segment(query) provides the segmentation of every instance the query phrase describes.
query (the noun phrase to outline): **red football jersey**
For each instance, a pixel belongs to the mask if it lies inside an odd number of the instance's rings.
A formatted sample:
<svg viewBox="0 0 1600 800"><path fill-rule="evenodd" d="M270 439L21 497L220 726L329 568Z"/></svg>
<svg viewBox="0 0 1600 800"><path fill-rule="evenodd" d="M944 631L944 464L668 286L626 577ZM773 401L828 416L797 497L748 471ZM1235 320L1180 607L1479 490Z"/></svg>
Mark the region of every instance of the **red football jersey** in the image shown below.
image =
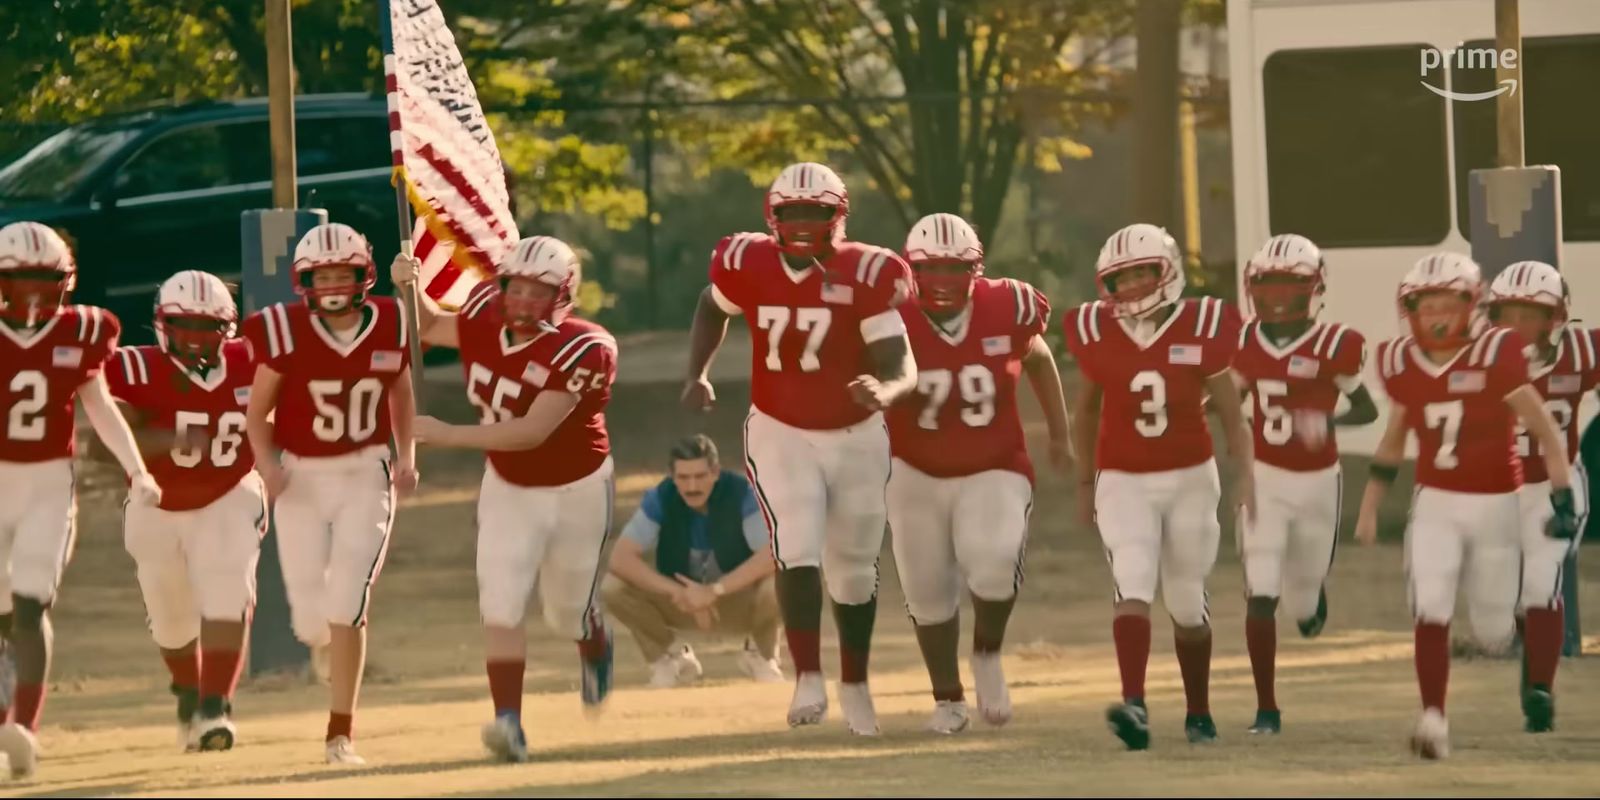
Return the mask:
<svg viewBox="0 0 1600 800"><path fill-rule="evenodd" d="M604 412L616 373L618 351L614 338L599 324L569 316L558 326L547 326L534 340L511 346L497 304L491 301L497 290L492 282L485 282L473 290L457 319L461 361L466 374L468 399L481 413L484 425L525 416L539 392L547 391L572 393L580 397L577 405L541 445L530 450L489 451L488 458L496 473L513 485L534 487L566 485L594 473L611 453Z"/></svg>
<svg viewBox="0 0 1600 800"><path fill-rule="evenodd" d="M339 456L391 441L388 389L410 364L407 329L402 307L393 297L375 296L367 298L361 327L353 339L345 343L302 303L270 305L246 319L243 331L257 361L282 375L275 413L275 443L285 451L303 457Z"/></svg>
<svg viewBox="0 0 1600 800"><path fill-rule="evenodd" d="M1112 305L1099 301L1081 305L1064 319L1067 344L1084 375L1103 389L1095 462L1098 468L1139 473L1170 471L1200 465L1213 457L1212 441L1204 410L1207 379L1229 368L1238 346L1241 322L1236 310L1217 297L1181 300L1145 343L1136 340L1125 321L1115 316Z"/></svg>
<svg viewBox="0 0 1600 800"><path fill-rule="evenodd" d="M0 322L0 410L4 410L4 429L0 439L0 462L31 463L72 457L75 451L75 397L80 386L98 375L117 344L121 324L113 314L98 307L75 305L62 308L48 321L31 331L18 331Z"/></svg>
<svg viewBox="0 0 1600 800"><path fill-rule="evenodd" d="M1379 369L1387 394L1405 409L1407 425L1416 433L1419 444L1416 477L1417 485L1457 492L1490 494L1515 492L1522 483L1521 459L1517 456L1514 432L1516 417L1504 397L1529 382L1528 364L1519 335L1507 328L1488 328L1446 365L1437 365L1426 358L1410 336L1384 342L1378 348Z"/></svg>
<svg viewBox="0 0 1600 800"><path fill-rule="evenodd" d="M1545 400L1545 405L1565 439L1569 460L1576 462L1578 457L1579 433L1577 423L1577 414L1584 396L1600 383L1600 345L1596 345L1600 330L1588 330L1572 325L1564 328L1558 338L1556 352L1552 363L1531 365L1531 382ZM1523 429L1519 418L1517 422L1517 450L1522 459L1522 467L1525 483L1537 483L1549 481L1539 441Z"/></svg>
<svg viewBox="0 0 1600 800"><path fill-rule="evenodd" d="M162 490L160 508L176 511L202 508L224 496L254 468L254 458L247 439L245 414L255 369L246 342L236 339L224 343L221 363L202 377L183 367L156 346L123 347L114 353L106 376L113 395L143 413L147 427L178 432L180 437L193 430L204 434L203 445L185 448L175 447L167 453L146 460L147 467Z"/></svg>
<svg viewBox="0 0 1600 800"><path fill-rule="evenodd" d="M825 262L819 262L798 273L788 268L773 238L765 234L743 233L724 238L713 251L710 272L712 286L724 311L743 313L752 339L752 405L775 419L795 427L818 430L844 428L867 419L872 413L852 400L846 387L859 375L873 373L867 341L901 333L904 324L894 309L912 293L907 263L889 249L852 242L843 243Z"/></svg>
<svg viewBox="0 0 1600 800"><path fill-rule="evenodd" d="M969 304L952 329L938 326L913 302L900 306L918 368L918 388L890 409L887 416L892 454L924 473L937 477L958 477L995 469L1010 470L1034 478L1026 447L1017 398L1021 361L1035 336L1046 331L1050 310L1047 299L1033 287L1018 280L977 279Z"/></svg>
<svg viewBox="0 0 1600 800"><path fill-rule="evenodd" d="M1310 444L1295 428L1298 412L1313 412L1331 420L1340 395L1358 385L1365 360L1365 343L1361 333L1339 323L1317 322L1296 339L1280 346L1271 342L1256 321L1245 324L1232 368L1247 381L1247 390L1252 394L1254 453L1259 462L1290 471L1316 471L1338 463L1337 443L1331 432Z"/></svg>

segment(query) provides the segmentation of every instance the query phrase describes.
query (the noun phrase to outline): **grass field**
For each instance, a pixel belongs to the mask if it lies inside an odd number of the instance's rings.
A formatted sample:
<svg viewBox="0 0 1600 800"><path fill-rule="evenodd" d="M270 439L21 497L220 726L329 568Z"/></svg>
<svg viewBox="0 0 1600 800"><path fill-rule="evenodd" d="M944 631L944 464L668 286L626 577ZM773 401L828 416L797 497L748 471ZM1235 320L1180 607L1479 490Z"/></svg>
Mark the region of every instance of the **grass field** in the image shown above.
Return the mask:
<svg viewBox="0 0 1600 800"><path fill-rule="evenodd" d="M473 565L472 500L479 462L468 455L430 455L423 463L426 492L401 509L391 554L374 599L371 670L356 731L368 768L347 771L320 763L326 690L303 682L247 683L236 702L242 744L228 754L184 755L176 751L165 673L146 634L131 561L121 548L115 492L101 491L84 497L82 536L56 615L58 658L42 736L44 755L36 778L25 784L0 784L0 793L41 796L168 795L329 795L724 794L796 795L1175 794L1191 795L1368 794L1592 795L1600 791L1600 658L1569 660L1561 667L1558 732L1537 738L1521 733L1514 661L1457 661L1452 674L1450 706L1456 755L1442 764L1417 763L1404 746L1417 706L1398 544L1341 548L1332 582L1330 631L1314 643L1301 641L1288 622L1281 626L1280 694L1286 733L1269 741L1245 735L1255 704L1242 630L1242 577L1231 540L1226 536L1210 591L1217 635L1212 698L1223 741L1200 749L1183 742L1181 689L1166 619L1157 620L1149 697L1156 739L1151 752L1130 755L1106 732L1100 714L1119 691L1109 636L1109 579L1094 533L1073 528L1066 482L1047 477L1039 487L1024 591L1005 654L1018 716L1010 726L939 739L920 730L931 700L888 552L872 680L885 735L872 741L848 737L837 714L819 729L791 732L783 725L789 687L752 685L736 674L733 641L695 643L708 672L703 686L669 691L645 690L646 670L631 642L619 635L619 687L603 717L591 723L580 711L574 648L534 627L525 718L536 761L520 766L490 764L478 744L478 728L491 714L481 662ZM668 441L693 423L716 433L733 462L746 396L738 386L724 386L723 406L710 419L691 423L668 409L676 387L645 386L620 389L611 415L620 468L619 521L630 513ZM467 419L453 392L442 390L430 410ZM1600 614L1600 591L1583 595L1592 618Z"/></svg>

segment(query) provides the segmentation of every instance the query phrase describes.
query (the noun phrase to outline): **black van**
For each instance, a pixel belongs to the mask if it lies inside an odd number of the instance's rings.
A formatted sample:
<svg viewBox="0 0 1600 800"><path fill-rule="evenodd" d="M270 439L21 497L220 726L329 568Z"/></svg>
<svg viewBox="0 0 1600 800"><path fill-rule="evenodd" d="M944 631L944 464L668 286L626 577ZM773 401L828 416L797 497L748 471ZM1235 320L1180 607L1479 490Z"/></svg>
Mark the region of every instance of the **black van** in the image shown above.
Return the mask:
<svg viewBox="0 0 1600 800"><path fill-rule="evenodd" d="M179 269L203 269L236 283L240 273L240 215L244 210L271 207L270 139L265 98L176 105L105 117L60 130L0 169L0 225L20 220L37 220L63 231L75 245L80 273L76 301L108 307L123 320L126 343L148 343L155 288ZM386 265L398 248L395 198L390 183L390 156L386 106L383 98L363 94L307 95L296 99L296 147L301 206L327 208L330 220L350 224L370 238L377 263ZM380 292L389 292L387 270L379 269Z"/></svg>

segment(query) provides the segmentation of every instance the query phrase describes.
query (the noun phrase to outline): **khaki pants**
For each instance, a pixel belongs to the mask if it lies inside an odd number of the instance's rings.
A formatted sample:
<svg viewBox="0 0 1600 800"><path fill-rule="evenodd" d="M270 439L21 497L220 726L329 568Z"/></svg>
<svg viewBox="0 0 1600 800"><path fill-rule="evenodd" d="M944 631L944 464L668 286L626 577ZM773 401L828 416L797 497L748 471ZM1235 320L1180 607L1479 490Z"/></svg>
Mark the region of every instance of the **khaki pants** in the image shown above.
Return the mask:
<svg viewBox="0 0 1600 800"><path fill-rule="evenodd" d="M679 610L667 597L635 587L614 575L606 575L602 589L606 610L620 623L632 632L647 662L652 663L665 655L677 631L697 631L693 617ZM777 658L780 615L773 578L768 577L753 587L723 596L716 604L717 621L711 631L722 634L744 635L751 638L763 658Z"/></svg>

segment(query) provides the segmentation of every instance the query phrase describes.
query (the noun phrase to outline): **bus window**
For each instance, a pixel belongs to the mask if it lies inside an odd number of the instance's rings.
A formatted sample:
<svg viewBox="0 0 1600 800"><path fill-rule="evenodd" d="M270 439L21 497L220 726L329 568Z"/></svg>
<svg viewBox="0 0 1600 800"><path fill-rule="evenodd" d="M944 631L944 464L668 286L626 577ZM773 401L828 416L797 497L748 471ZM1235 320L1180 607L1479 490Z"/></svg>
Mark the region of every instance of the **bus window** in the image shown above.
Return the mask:
<svg viewBox="0 0 1600 800"><path fill-rule="evenodd" d="M1523 41L1524 119L1525 161L1531 165L1557 165L1561 172L1563 238L1568 241L1600 241L1600 147L1596 147L1596 131L1600 131L1600 104L1574 99L1594 96L1600 75L1600 36L1528 37ZM1468 232L1468 172L1496 165L1496 100L1489 100L1453 103L1458 211L1464 233ZM1485 92L1497 88L1492 68L1453 69L1452 88L1460 92ZM1469 48L1493 48L1494 41L1475 41L1462 46Z"/></svg>
<svg viewBox="0 0 1600 800"><path fill-rule="evenodd" d="M1444 106L1442 99L1417 85L1418 54L1425 44L1395 46L1277 51L1266 59L1262 77L1270 226L1273 233L1295 232L1309 237L1325 247L1357 247L1437 244L1451 232Z"/></svg>

